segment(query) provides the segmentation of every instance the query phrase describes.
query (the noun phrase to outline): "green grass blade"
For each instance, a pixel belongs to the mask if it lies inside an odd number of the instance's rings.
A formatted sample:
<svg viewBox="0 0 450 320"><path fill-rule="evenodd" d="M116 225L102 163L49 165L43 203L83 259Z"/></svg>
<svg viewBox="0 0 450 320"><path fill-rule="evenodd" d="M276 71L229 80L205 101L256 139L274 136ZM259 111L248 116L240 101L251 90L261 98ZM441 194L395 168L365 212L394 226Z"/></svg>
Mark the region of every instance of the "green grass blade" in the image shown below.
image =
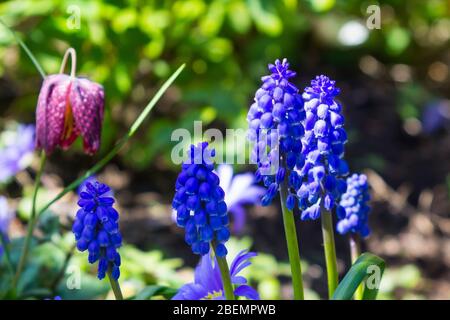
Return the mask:
<svg viewBox="0 0 450 320"><path fill-rule="evenodd" d="M376 298L383 273L385 268L385 264L384 260L377 256L369 253L364 253L357 259L338 286L332 298L334 300L350 300L353 296L356 290L361 283L364 283L364 288L363 300L373 300Z"/></svg>
<svg viewBox="0 0 450 320"><path fill-rule="evenodd" d="M17 36L14 30L13 30L8 26L0 19L0 24L2 24L5 28L9 30L12 35L17 43L19 44L28 56L40 74L43 79L46 77L46 74L41 66L38 61L33 54L29 49L25 43Z"/></svg>

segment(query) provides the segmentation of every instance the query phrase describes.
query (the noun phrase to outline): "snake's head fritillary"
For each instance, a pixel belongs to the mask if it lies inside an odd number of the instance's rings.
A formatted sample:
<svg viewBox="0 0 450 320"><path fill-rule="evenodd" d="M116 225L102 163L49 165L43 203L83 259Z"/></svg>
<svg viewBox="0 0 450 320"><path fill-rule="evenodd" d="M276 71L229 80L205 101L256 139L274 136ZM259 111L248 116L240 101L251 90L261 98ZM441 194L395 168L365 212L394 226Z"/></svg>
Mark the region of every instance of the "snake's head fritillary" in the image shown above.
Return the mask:
<svg viewBox="0 0 450 320"><path fill-rule="evenodd" d="M102 86L87 79L73 77L63 74L54 74L46 77L44 81L39 95L36 116L36 140L37 148L44 149L47 154L51 154L58 145L64 149L68 149L80 134L83 139L83 147L85 152L91 155L98 151L100 144L101 132L104 109L104 92Z"/></svg>

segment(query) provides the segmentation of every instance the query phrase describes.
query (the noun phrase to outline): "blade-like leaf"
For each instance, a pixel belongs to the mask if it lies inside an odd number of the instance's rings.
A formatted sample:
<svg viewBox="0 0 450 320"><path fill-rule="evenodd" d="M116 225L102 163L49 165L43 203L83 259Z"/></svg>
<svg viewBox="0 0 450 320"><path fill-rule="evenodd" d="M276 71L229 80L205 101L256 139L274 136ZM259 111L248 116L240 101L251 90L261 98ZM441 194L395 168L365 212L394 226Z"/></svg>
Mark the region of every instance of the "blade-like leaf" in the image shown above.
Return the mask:
<svg viewBox="0 0 450 320"><path fill-rule="evenodd" d="M359 285L364 282L364 286L365 288L363 296L363 300L372 300L376 298L383 273L384 272L385 264L384 260L377 256L369 253L364 253L357 259L338 286L333 296L332 300L350 300L354 294Z"/></svg>
<svg viewBox="0 0 450 320"><path fill-rule="evenodd" d="M134 300L148 300L155 296L159 295L169 299L176 294L177 290L175 289L164 286L152 285L146 287L140 292L135 296Z"/></svg>

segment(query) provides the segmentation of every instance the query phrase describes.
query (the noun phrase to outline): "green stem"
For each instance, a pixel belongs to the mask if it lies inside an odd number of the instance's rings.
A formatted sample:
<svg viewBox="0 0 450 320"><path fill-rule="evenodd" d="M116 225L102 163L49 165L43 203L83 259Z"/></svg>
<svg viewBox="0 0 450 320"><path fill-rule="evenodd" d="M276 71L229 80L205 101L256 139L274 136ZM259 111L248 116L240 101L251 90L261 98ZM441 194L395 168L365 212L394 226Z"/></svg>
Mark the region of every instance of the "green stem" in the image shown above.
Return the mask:
<svg viewBox="0 0 450 320"><path fill-rule="evenodd" d="M18 265L16 269L16 273L13 279L12 284L12 288L16 288L19 279L24 267L28 255L33 233L34 227L36 223L38 215L36 213L36 207L37 197L40 185L42 173L45 166L46 158L45 152L41 151L40 161L40 165L35 179L32 203L31 215L30 219L28 223L28 227L25 239L23 251L22 251Z"/></svg>
<svg viewBox="0 0 450 320"><path fill-rule="evenodd" d="M29 49L23 41L17 36L15 32L0 19L0 24L1 24L10 31L15 40L22 48L28 56L40 74L42 78L46 78L46 74L41 66L38 62L37 60Z"/></svg>
<svg viewBox="0 0 450 320"><path fill-rule="evenodd" d="M302 276L301 263L296 230L294 217L293 212L288 209L285 204L288 193L287 180L287 176L280 186L280 199L282 211L285 234L287 245L288 253L291 269L292 280L294 297L295 300L304 300L304 293Z"/></svg>
<svg viewBox="0 0 450 320"><path fill-rule="evenodd" d="M228 264L225 257L220 257L215 254L218 264L224 289L224 292L226 300L235 300L233 285L232 286L231 279ZM213 241L212 246L212 247L215 253L215 244Z"/></svg>
<svg viewBox="0 0 450 320"><path fill-rule="evenodd" d="M328 294L330 299L331 299L337 287L338 283L338 275L336 254L334 236L332 217L331 213L323 209L321 213L321 220L322 230L324 245L324 249L326 264L327 273L328 289Z"/></svg>
<svg viewBox="0 0 450 320"><path fill-rule="evenodd" d="M10 254L9 249L7 245L7 242L4 235L0 233L0 243L3 248L5 258L8 269L12 276L13 274L14 276L14 269L10 258Z"/></svg>
<svg viewBox="0 0 450 320"><path fill-rule="evenodd" d="M351 257L352 264L356 263L355 262L361 254L360 237L357 235L352 233L350 236L349 241L350 245ZM355 300L362 300L363 296L364 287L362 282L358 287L355 292L354 297Z"/></svg>
<svg viewBox="0 0 450 320"><path fill-rule="evenodd" d="M123 300L123 297L121 289L119 284L118 281L113 278L110 269L108 269L107 276L108 274L109 281L116 300Z"/></svg>

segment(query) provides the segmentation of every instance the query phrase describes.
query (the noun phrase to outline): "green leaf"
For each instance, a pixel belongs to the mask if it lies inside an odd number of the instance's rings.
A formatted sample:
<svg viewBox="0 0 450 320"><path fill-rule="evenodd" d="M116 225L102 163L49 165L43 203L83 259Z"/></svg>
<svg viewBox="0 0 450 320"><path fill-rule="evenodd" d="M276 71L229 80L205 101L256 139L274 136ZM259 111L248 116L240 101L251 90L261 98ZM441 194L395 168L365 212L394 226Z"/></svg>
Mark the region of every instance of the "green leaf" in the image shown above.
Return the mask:
<svg viewBox="0 0 450 320"><path fill-rule="evenodd" d="M66 275L60 283L57 288L55 293L60 296L64 300L89 300L96 299L100 297L104 297L109 291L110 287L107 280L100 281L96 277L86 273L82 273L80 279L80 288L71 288L67 285L69 278L74 275Z"/></svg>
<svg viewBox="0 0 450 320"><path fill-rule="evenodd" d="M164 286L152 285L146 287L134 297L134 300L146 300L150 299L155 296L162 296L168 299L172 298L176 293L178 291L175 289Z"/></svg>
<svg viewBox="0 0 450 320"><path fill-rule="evenodd" d="M359 285L363 283L365 284L365 288L363 296L363 300L374 300L376 297L384 270L385 266L384 260L377 256L369 253L364 253L357 259L338 286L333 296L332 300L350 300L354 294Z"/></svg>

